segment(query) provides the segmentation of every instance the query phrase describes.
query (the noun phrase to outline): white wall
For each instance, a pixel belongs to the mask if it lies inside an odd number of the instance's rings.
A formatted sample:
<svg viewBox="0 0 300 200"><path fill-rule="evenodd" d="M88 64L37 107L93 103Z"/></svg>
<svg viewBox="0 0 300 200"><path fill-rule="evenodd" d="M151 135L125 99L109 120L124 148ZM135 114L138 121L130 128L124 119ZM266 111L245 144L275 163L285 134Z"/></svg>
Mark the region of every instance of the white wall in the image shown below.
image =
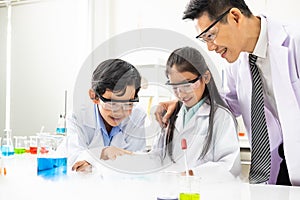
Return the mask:
<svg viewBox="0 0 300 200"><path fill-rule="evenodd" d="M12 7L12 16L11 18L12 26L11 77L11 126L13 135L30 135L34 134L40 130L41 126L45 126L45 131L54 132L59 115L64 113L64 91L67 90L72 94L74 80L81 65L88 52L89 41L88 12L88 2L84 0L61 0L59 1L43 1L36 3L25 4ZM0 8L0 23L1 31L0 42L1 40L0 52L5 52L6 28L6 7ZM3 112L5 107L3 103L3 86L1 82L1 133L4 128ZM1 71L1 80L6 61L5 54L0 53Z"/></svg>

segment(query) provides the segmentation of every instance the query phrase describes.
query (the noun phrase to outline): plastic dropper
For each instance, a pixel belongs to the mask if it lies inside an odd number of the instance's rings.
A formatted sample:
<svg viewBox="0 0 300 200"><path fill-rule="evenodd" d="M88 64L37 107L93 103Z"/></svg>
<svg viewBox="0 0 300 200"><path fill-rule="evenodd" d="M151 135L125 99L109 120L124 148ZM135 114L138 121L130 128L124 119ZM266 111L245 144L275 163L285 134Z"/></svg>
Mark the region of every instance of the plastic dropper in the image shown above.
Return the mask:
<svg viewBox="0 0 300 200"><path fill-rule="evenodd" d="M190 176L189 171L187 160L187 143L185 138L184 137L181 141L181 149L183 150L184 154L185 169L186 177L187 182L188 192L191 193L191 182L189 176Z"/></svg>
<svg viewBox="0 0 300 200"><path fill-rule="evenodd" d="M186 176L189 176L189 171L187 161L187 154L186 156L187 152L186 154L187 147L187 143L185 138L184 137L181 141L181 149L183 150L184 154L184 158L185 166Z"/></svg>

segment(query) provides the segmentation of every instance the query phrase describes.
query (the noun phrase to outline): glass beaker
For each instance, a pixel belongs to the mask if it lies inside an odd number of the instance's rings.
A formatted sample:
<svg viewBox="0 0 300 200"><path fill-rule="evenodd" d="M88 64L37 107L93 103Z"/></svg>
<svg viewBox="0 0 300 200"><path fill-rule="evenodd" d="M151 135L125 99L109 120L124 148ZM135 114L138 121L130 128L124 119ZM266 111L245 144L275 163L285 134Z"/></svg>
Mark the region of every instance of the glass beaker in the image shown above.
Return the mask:
<svg viewBox="0 0 300 200"><path fill-rule="evenodd" d="M30 140L30 144L29 149L31 154L37 154L38 139L38 136L29 136Z"/></svg>
<svg viewBox="0 0 300 200"><path fill-rule="evenodd" d="M25 153L30 153L30 139L28 139L28 136L27 138L24 142L25 146Z"/></svg>
<svg viewBox="0 0 300 200"><path fill-rule="evenodd" d="M65 139L65 136L61 135L55 135L47 134L43 133L38 135L38 147L37 168L37 175L47 179L56 179L61 177L67 174L67 156L66 152L58 151L57 152L57 148L61 142Z"/></svg>
<svg viewBox="0 0 300 200"><path fill-rule="evenodd" d="M200 190L201 178L196 176L181 176L180 181L180 187L179 200L200 200Z"/></svg>
<svg viewBox="0 0 300 200"><path fill-rule="evenodd" d="M158 178L158 180L156 185L157 187L157 200L178 200L178 192L180 188L179 188L178 184L180 177L180 173L168 171L162 171L158 173L157 172Z"/></svg>
<svg viewBox="0 0 300 200"><path fill-rule="evenodd" d="M3 131L5 132L1 142L1 147L2 155L5 156L10 156L14 155L14 149L12 140L11 135L11 130L7 130Z"/></svg>
<svg viewBox="0 0 300 200"><path fill-rule="evenodd" d="M27 136L14 136L15 143L14 148L15 155L16 154L21 154L25 153L25 141L27 140Z"/></svg>

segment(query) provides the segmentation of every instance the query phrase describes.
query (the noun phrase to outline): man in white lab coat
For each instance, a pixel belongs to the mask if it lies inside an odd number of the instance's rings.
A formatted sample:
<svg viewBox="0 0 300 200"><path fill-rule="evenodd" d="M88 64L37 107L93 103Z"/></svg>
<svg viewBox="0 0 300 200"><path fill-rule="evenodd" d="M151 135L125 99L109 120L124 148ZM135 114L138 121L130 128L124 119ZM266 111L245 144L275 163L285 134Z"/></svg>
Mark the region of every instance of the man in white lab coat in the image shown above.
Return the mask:
<svg viewBox="0 0 300 200"><path fill-rule="evenodd" d="M242 116L251 143L251 102L252 80L250 72L248 55L251 53L258 57L256 63L262 77L264 100L264 107L269 138L271 155L271 166L270 177L267 183L271 184L288 185L300 185L300 157L297 155L300 150L300 127L298 124L300 121L300 82L299 78L300 74L300 33L299 28L291 26L282 25L263 15L257 16L253 15L243 0L236 1L230 0L192 0L188 4L184 13L183 19L191 19L195 22L199 35L197 36L201 41L206 42L208 50L214 51L231 63L226 69L227 86L228 90L223 96L229 107L236 117ZM161 120L165 122L171 112L167 112L167 116ZM157 117L159 121L159 112L157 112Z"/></svg>

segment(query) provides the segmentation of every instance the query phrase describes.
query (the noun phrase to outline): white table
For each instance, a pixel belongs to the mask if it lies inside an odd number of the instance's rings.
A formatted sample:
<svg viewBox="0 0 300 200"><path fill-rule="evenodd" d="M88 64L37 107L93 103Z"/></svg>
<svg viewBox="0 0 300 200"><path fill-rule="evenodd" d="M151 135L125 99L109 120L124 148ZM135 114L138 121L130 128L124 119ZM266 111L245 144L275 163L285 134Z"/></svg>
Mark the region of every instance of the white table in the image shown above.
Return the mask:
<svg viewBox="0 0 300 200"><path fill-rule="evenodd" d="M152 200L156 200L157 196L164 194L179 193L183 188L185 177L181 177L170 173L157 173L145 175L134 175L120 174L116 172L110 172L106 171L102 174L97 171L88 175L80 174L68 171L68 175L56 181L46 180L36 175L36 156L32 155L16 156L7 162L7 176L0 176L0 200L42 200L67 199L76 200L109 199ZM208 179L202 178L192 182L192 189L200 193L201 200L263 200L267 199L278 200L300 200L300 187L277 186L271 185L252 185L235 181L212 181ZM210 175L206 175L208 178Z"/></svg>

